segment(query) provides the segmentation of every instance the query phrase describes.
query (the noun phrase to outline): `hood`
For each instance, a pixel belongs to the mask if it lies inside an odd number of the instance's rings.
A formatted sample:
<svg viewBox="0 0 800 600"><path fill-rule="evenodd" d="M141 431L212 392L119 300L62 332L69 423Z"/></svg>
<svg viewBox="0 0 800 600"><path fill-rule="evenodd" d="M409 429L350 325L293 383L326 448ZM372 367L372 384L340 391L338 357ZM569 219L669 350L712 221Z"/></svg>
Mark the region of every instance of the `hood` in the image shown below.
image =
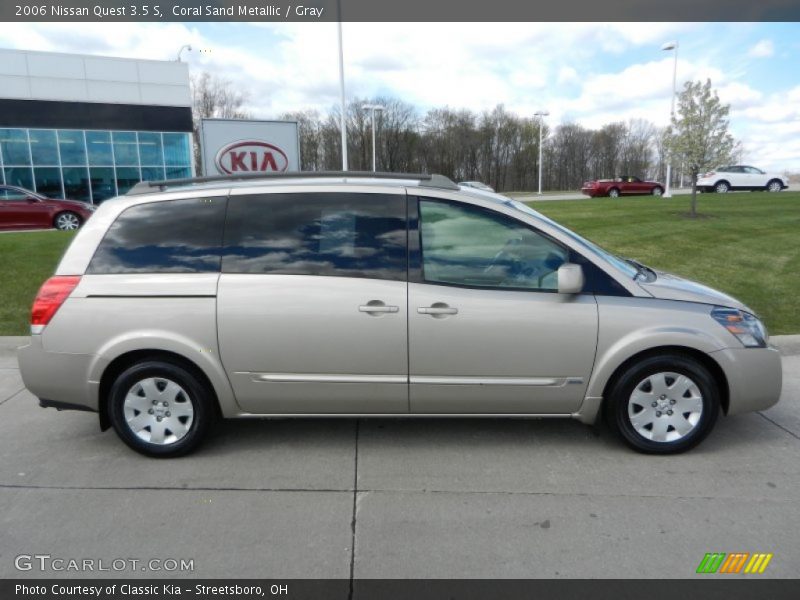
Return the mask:
<svg viewBox="0 0 800 600"><path fill-rule="evenodd" d="M638 282L641 287L655 297L661 299L694 302L740 309L755 315L754 311L738 300L724 293L697 282L685 279L669 273L657 271L657 279L652 282Z"/></svg>
<svg viewBox="0 0 800 600"><path fill-rule="evenodd" d="M58 205L76 209L81 209L91 211L93 211L95 207L94 206L82 201L66 199L49 199L50 202Z"/></svg>

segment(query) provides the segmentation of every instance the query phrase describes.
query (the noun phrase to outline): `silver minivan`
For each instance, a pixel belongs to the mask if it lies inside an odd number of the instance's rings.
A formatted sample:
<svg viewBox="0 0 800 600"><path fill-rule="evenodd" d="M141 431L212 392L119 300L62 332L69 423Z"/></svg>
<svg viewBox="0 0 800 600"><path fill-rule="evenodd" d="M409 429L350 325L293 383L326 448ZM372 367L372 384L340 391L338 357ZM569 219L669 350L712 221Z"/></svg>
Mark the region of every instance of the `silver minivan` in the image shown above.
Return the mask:
<svg viewBox="0 0 800 600"><path fill-rule="evenodd" d="M53 276L42 287L32 308L31 341L18 354L23 381L44 407L96 411L102 428L113 427L128 446L150 456L176 456L194 450L217 418L326 416L365 417L570 417L591 425L602 412L609 425L631 448L648 453L675 453L693 447L711 431L720 410L727 415L768 408L778 401L782 379L780 359L754 311L723 293L612 254L526 206L504 196L457 185L442 176L359 173L299 173L251 178L211 178L138 184L128 195L104 203L76 235Z"/></svg>

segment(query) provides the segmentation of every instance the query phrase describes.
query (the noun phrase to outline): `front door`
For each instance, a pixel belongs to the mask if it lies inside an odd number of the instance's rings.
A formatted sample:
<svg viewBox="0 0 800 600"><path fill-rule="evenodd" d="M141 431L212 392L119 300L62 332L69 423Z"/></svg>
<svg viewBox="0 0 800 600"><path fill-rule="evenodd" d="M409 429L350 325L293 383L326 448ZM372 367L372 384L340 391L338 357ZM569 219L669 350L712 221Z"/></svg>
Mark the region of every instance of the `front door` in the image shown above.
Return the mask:
<svg viewBox="0 0 800 600"><path fill-rule="evenodd" d="M230 195L222 267L218 293L218 327L221 358L242 410L255 414L330 413L404 413L408 411L407 308L407 260L406 199L404 194L314 192Z"/></svg>
<svg viewBox="0 0 800 600"><path fill-rule="evenodd" d="M596 302L592 294L565 295L557 293L557 268L569 258L569 250L524 223L501 213L464 203L421 198L418 202L419 228L410 230L410 236L419 235L418 269L414 272L409 288L409 330L410 410L415 413L443 413L568 414L578 409L586 391L595 356L598 318Z"/></svg>

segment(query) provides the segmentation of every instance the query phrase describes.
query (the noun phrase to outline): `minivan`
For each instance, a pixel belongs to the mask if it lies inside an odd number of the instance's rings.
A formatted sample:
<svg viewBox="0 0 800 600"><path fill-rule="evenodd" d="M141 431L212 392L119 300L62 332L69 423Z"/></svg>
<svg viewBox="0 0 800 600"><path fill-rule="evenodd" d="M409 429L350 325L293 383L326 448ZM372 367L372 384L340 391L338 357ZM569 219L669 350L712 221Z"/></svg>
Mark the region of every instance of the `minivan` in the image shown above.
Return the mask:
<svg viewBox="0 0 800 600"><path fill-rule="evenodd" d="M53 275L42 287L32 308L30 344L20 349L19 360L24 383L44 407L96 411L102 429L112 426L128 446L150 456L178 456L196 448L217 418L300 417L565 417L592 424L601 416L632 449L647 453L676 453L693 447L710 432L720 411L727 415L766 409L778 401L781 389L781 361L757 315L740 301L712 289L610 253L532 209L505 196L458 185L439 175L334 172L226 177L139 183L125 196L105 202L77 233Z"/></svg>

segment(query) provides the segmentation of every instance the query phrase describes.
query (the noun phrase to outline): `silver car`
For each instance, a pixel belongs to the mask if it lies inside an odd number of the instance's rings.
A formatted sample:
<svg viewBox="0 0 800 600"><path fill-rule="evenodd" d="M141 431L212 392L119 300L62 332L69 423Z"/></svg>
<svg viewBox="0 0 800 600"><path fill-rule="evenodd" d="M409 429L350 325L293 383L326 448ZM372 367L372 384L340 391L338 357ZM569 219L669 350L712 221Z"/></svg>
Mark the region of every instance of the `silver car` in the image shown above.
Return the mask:
<svg viewBox="0 0 800 600"><path fill-rule="evenodd" d="M113 426L125 444L151 456L176 456L194 450L216 418L327 416L432 417L452 416L565 417L593 424L602 412L610 427L632 448L647 453L674 453L692 448L710 432L720 411L728 415L770 408L781 396L781 362L760 321L746 305L718 291L613 255L526 206L501 195L461 187L442 176L320 173L253 178L218 178L138 184L128 195L104 203L76 236L51 279L44 284L32 307L31 342L18 354L24 383L43 406L97 412L102 429Z"/></svg>

